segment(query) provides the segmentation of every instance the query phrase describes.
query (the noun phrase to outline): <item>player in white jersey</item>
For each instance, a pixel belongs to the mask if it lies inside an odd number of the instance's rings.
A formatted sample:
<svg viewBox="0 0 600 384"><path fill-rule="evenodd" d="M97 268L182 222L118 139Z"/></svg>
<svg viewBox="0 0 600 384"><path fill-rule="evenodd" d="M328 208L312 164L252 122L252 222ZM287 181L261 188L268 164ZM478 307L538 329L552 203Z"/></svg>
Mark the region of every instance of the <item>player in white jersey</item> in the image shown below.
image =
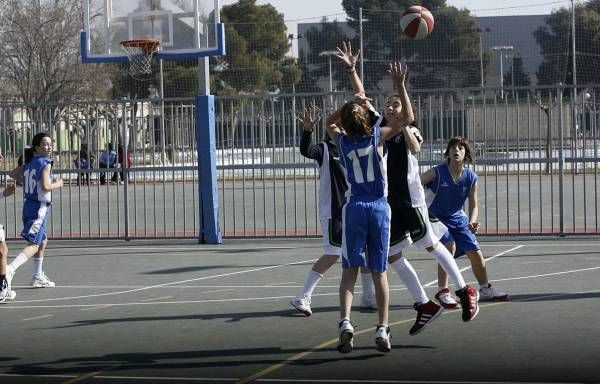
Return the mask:
<svg viewBox="0 0 600 384"><path fill-rule="evenodd" d="M382 118L375 112L369 110L364 93L356 95L360 101L349 102L328 119L327 126L328 132L338 147L348 186L346 194L347 199L343 209L343 235L342 244L343 254L342 261L343 271L340 286L340 314L338 351L345 353L352 351L354 330L350 320L350 314L354 289L359 267L368 266L372 272L375 288L378 311L378 322L375 338L376 346L379 351L389 352L391 348L388 320L389 294L386 271L389 242L390 210L387 200L387 177L385 140L399 132L400 128L381 127ZM392 80L399 92L406 97L402 100L410 106L404 110L403 121L407 124L414 119L408 98L404 86L406 67L394 62L388 69ZM373 124L372 118L373 114L377 118ZM368 257L364 251L368 248Z"/></svg>
<svg viewBox="0 0 600 384"><path fill-rule="evenodd" d="M5 233L4 226L0 223L0 304L8 300L12 300L16 297L16 293L11 288L9 280L6 278L7 268L7 264L8 248L5 242ZM0 199L14 194L16 187L15 185L9 185L0 194ZM0 165L4 160L4 158L0 152Z"/></svg>
<svg viewBox="0 0 600 384"><path fill-rule="evenodd" d="M479 292L480 300L491 301L508 301L508 295L494 287L489 283L485 261L475 234L479 230L478 218L477 185L478 175L466 164L473 164L474 157L468 140L462 137L455 137L450 140L444 153L445 163L434 167L425 172L421 177L422 183L432 192L429 197L429 212L443 223L448 229L440 241L456 258L466 254L470 261L473 272L480 286ZM455 308L458 304L451 294L448 288L448 277L444 270L438 266L438 282L439 290L435 297L445 308ZM469 198L469 211L468 216L463 209L464 203Z"/></svg>

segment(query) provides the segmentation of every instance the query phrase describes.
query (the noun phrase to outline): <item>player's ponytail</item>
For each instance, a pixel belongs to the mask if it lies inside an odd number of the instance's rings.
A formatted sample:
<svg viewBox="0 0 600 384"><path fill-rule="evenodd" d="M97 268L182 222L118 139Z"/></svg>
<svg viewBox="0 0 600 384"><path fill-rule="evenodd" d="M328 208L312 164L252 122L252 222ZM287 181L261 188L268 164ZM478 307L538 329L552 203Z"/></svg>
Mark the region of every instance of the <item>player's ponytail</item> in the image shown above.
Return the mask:
<svg viewBox="0 0 600 384"><path fill-rule="evenodd" d="M371 129L369 116L367 110L356 102L348 102L340 109L341 120L341 124L347 135L353 137L358 137L372 134L371 133Z"/></svg>

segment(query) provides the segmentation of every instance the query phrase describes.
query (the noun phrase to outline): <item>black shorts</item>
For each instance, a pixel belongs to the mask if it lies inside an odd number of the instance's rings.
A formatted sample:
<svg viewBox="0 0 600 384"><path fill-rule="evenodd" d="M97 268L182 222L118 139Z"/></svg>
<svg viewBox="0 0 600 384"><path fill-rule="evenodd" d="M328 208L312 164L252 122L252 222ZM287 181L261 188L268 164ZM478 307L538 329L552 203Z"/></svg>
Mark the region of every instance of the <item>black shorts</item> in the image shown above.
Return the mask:
<svg viewBox="0 0 600 384"><path fill-rule="evenodd" d="M409 203L397 205L391 205L391 214L390 246L397 244L410 237L414 243L416 242L424 237L427 233L427 227L425 220L420 211Z"/></svg>

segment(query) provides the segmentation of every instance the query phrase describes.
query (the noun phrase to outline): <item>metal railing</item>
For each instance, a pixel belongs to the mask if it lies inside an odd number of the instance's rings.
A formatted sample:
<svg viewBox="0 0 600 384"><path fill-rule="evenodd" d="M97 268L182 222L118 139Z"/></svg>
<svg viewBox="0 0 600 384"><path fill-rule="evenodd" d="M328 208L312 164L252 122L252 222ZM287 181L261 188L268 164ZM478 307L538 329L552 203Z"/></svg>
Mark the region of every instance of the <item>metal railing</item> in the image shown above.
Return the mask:
<svg viewBox="0 0 600 384"><path fill-rule="evenodd" d="M13 103L0 104L0 147L6 159L1 174L5 179L32 136L39 131L51 132L54 139L54 174L66 180L65 187L54 192L49 231L52 238L162 238L197 237L199 229L199 205L194 99L153 100L85 102L38 106ZM573 88L506 88L502 99L498 89L411 91L424 141L419 157L422 171L440 162L448 138L457 135L467 136L473 144L477 155L475 170L480 175L479 192L481 235L597 234L600 208L598 202L599 99L600 87L585 87L586 97L573 97ZM302 157L299 152L301 128L296 121L296 113L309 104L316 104L324 115L342 105L352 95L344 93L322 93L267 96L218 97L215 102L220 227L224 237L319 236L318 203L318 172L314 162ZM2 202L4 208L0 214L9 238L19 237L22 197L20 191ZM116 168L98 168L98 158L109 142L116 150L122 145L123 159L131 156L131 164L122 160ZM76 169L75 163L81 144L86 144L94 162L91 169ZM372 94L376 108L380 110L385 106L385 94ZM324 136L323 118L313 136L315 142ZM78 175L90 174L90 185L78 183ZM99 183L101 173L107 174L107 184Z"/></svg>

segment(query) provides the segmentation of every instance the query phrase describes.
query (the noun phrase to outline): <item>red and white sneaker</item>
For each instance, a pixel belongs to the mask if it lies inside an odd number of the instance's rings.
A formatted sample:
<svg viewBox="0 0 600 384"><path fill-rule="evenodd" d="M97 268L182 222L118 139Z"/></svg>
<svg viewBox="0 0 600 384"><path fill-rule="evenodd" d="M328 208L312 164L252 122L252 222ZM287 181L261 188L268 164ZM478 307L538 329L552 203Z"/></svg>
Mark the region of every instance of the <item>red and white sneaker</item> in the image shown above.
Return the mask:
<svg viewBox="0 0 600 384"><path fill-rule="evenodd" d="M417 312L417 316L416 320L414 324L409 331L410 336L417 334L423 330L433 321L440 316L444 308L431 300L426 303L418 304L414 303L414 308Z"/></svg>
<svg viewBox="0 0 600 384"><path fill-rule="evenodd" d="M458 297L459 297L462 309L462 317L463 321L467 322L473 320L477 315L479 311L479 307L478 303L479 297L479 292L475 289L467 285L463 288L455 292Z"/></svg>
<svg viewBox="0 0 600 384"><path fill-rule="evenodd" d="M450 290L446 287L436 293L435 298L438 301L440 305L446 309L453 309L457 308L459 304L450 292Z"/></svg>
<svg viewBox="0 0 600 384"><path fill-rule="evenodd" d="M487 286L481 287L479 291L480 301L508 301L509 297L507 293L501 291L494 287L488 282Z"/></svg>

